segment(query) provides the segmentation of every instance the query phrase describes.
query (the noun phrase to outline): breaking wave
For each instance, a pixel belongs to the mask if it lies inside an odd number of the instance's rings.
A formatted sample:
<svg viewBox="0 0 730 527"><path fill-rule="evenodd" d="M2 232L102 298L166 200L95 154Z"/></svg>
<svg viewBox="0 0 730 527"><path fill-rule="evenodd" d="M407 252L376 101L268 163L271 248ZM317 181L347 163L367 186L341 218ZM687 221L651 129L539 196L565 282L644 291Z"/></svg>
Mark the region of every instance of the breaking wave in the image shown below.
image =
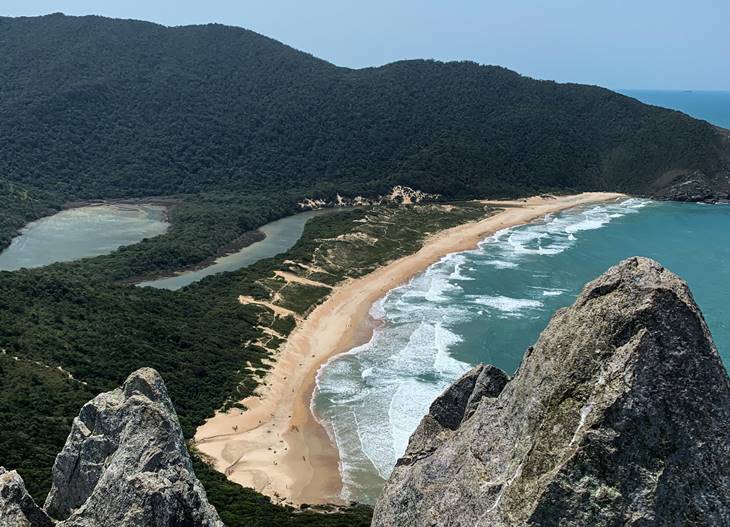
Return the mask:
<svg viewBox="0 0 730 527"><path fill-rule="evenodd" d="M477 249L448 255L403 286L394 289L371 307L370 316L378 322L369 342L331 360L319 370L312 406L334 439L340 452L345 498L368 502L376 497L398 458L404 453L409 438L435 398L449 385L472 366L468 356L459 351L470 343L464 332L469 324L504 324L507 318L517 322L543 315L573 292L551 283L547 274L538 285L525 287L525 271L535 277L536 262L562 253L580 242L582 233L601 228L617 218L635 213L649 202L629 198L621 203L597 205L545 217L542 221L498 232L482 241Z"/></svg>

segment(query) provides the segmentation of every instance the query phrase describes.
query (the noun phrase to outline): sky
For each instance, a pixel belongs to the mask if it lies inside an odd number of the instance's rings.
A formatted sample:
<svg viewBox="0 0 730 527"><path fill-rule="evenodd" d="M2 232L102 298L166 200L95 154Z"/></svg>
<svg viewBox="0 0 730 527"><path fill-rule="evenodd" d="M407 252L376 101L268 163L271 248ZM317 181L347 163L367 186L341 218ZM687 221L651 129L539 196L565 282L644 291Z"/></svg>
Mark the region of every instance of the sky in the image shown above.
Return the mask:
<svg viewBox="0 0 730 527"><path fill-rule="evenodd" d="M172 26L215 22L248 28L341 66L358 68L385 64L399 59L430 58L441 60L470 60L485 64L498 64L535 78L602 85L614 89L665 89L730 90L730 0L359 0L83 0L0 0L0 16L32 16L61 11L70 15L96 14L110 17L141 19Z"/></svg>

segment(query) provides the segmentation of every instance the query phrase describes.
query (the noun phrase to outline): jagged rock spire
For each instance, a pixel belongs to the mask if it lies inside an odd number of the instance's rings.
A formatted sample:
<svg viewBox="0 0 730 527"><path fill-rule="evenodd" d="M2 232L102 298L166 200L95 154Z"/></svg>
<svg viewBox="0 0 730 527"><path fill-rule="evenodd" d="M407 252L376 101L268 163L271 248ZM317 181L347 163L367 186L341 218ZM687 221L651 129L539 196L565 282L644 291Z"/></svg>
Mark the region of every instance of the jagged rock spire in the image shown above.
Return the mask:
<svg viewBox="0 0 730 527"><path fill-rule="evenodd" d="M528 350L517 373L495 398L482 398L471 416L464 417L455 431L433 426L434 415L427 416L412 439L405 459L395 469L375 509L373 526L498 526L730 525L730 383L704 320L685 282L654 261L643 258L631 258L617 265L586 286L572 307L558 311L534 347ZM432 437L424 436L428 428L436 431ZM416 445L432 445L431 451Z"/></svg>
<svg viewBox="0 0 730 527"><path fill-rule="evenodd" d="M56 459L53 470L53 485L45 504L47 514L62 521L64 527L100 524L122 526L154 526L183 525L213 527L222 525L215 510L208 502L204 489L195 476L177 417L160 374L150 368L143 368L131 374L120 389L101 394L85 405L75 420L66 444Z"/></svg>
<svg viewBox="0 0 730 527"><path fill-rule="evenodd" d="M45 513L32 501L17 473L0 470L0 527L50 527L54 518L56 527L92 527L103 526L126 527L223 527L218 514L208 502L204 489L195 476L176 414L160 375L152 368L143 368L131 374L121 388L101 394L85 405L74 422L65 446L56 459L53 469L53 484L45 504Z"/></svg>
<svg viewBox="0 0 730 527"><path fill-rule="evenodd" d="M16 471L8 471L0 466L0 527L52 527L53 523L43 510L38 507L27 491L23 481Z"/></svg>

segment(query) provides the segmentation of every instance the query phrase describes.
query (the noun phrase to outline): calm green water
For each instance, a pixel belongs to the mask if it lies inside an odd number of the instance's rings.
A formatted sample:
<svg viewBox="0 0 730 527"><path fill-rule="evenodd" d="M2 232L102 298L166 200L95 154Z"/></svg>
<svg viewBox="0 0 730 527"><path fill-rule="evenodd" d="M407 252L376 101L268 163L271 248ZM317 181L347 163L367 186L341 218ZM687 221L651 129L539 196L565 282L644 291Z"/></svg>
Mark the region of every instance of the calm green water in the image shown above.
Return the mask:
<svg viewBox="0 0 730 527"><path fill-rule="evenodd" d="M281 219L265 225L259 229L266 235L265 239L245 247L233 254L219 258L211 265L200 270L185 272L175 276L140 283L139 286L176 290L214 274L238 270L262 259L272 257L288 250L300 239L307 221L315 216L330 213L333 209L308 211Z"/></svg>
<svg viewBox="0 0 730 527"><path fill-rule="evenodd" d="M730 92L724 91L684 91L640 90L619 90L624 94L635 98L648 104L679 110L694 117L705 120L722 127L730 129Z"/></svg>
<svg viewBox="0 0 730 527"><path fill-rule="evenodd" d="M635 255L651 256L687 280L707 320L725 364L730 364L730 217L730 205L713 205L662 203L631 199L620 203L594 206L551 216L542 221L502 232L484 241L477 250L449 255L404 286L392 291L370 311L380 324L369 343L333 360L321 370L312 407L334 435L341 454L347 496L354 499L372 501L379 493L383 482L433 399L449 384L474 364L485 361L513 373L527 347L534 343L555 310L572 303L582 286L622 259Z"/></svg>
<svg viewBox="0 0 730 527"><path fill-rule="evenodd" d="M164 207L145 205L103 205L77 208L63 211L29 224L22 230L21 235L13 239L11 245L0 254L0 270L11 271L23 268L40 267L54 263L107 254L122 246L132 244L164 233L169 225L164 218Z"/></svg>

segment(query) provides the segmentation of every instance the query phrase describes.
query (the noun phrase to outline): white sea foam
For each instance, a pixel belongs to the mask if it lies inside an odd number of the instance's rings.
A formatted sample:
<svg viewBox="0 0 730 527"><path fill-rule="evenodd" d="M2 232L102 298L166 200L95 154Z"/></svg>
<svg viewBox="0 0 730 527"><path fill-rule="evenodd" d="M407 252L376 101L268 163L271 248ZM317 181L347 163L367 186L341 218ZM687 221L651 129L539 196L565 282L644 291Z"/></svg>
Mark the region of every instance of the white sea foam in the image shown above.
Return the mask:
<svg viewBox="0 0 730 527"><path fill-rule="evenodd" d="M416 299L424 299L430 302L445 302L449 300L449 293L455 293L461 291L460 286L450 282L450 276L453 271L448 272L443 260L428 269L423 273L412 280L402 291L405 298Z"/></svg>
<svg viewBox="0 0 730 527"><path fill-rule="evenodd" d="M499 296L489 296L473 297L472 302L485 306L505 314L520 316L523 311L542 307L543 303L537 300L531 299L521 299L498 295Z"/></svg>
<svg viewBox="0 0 730 527"><path fill-rule="evenodd" d="M449 280L466 281L474 280L475 278L464 275L462 271L466 261L466 257L465 253L456 253L449 255L447 259L442 260L442 264L449 263L453 263L454 269L449 275ZM471 268L466 268L469 270L474 270Z"/></svg>
<svg viewBox="0 0 730 527"><path fill-rule="evenodd" d="M390 290L386 295L374 303L369 310L369 314L373 319L378 320L383 320L386 316L386 312L384 306L390 295Z"/></svg>
<svg viewBox="0 0 730 527"><path fill-rule="evenodd" d="M518 264L514 262L507 261L494 259L495 260L488 260L481 262L484 265L494 267L498 269L506 269L517 268Z"/></svg>
<svg viewBox="0 0 730 527"><path fill-rule="evenodd" d="M436 352L433 364L433 370L448 378L452 378L460 375L466 371L469 365L455 359L450 355L449 350L456 344L463 342L460 336L444 327L438 322L434 328L434 341Z"/></svg>
<svg viewBox="0 0 730 527"><path fill-rule="evenodd" d="M491 259L479 263L499 268L517 268L522 258L536 256L551 256L560 254L578 242L578 233L602 228L613 220L635 212L649 204L648 200L630 198L619 203L596 205L555 215L546 215L542 222L502 230L487 238L479 244L480 249L490 252Z"/></svg>
<svg viewBox="0 0 730 527"><path fill-rule="evenodd" d="M508 295L516 274L530 268L529 262L557 255L580 243L581 233L602 227L647 205L647 201L630 199L618 204L605 204L548 216L541 222L500 231L480 242L478 249L446 256L404 285L392 290L372 306L369 314L380 323L369 342L329 361L319 371L312 405L325 422L340 452L345 499L363 499L364 493L377 494L377 488L364 488L378 478L387 478L398 457L403 454L409 437L435 397L471 366L453 356L463 339L457 328L476 319L526 319L545 309L544 304L552 305L552 297L569 294L567 289L543 286L548 275L539 267L529 278L538 280L535 286L515 297ZM483 291L485 285L473 278L485 272L505 275L504 290L499 279L488 282L490 289Z"/></svg>
<svg viewBox="0 0 730 527"><path fill-rule="evenodd" d="M566 291L563 289L546 289L542 291L542 295L548 297L559 296L563 295Z"/></svg>

